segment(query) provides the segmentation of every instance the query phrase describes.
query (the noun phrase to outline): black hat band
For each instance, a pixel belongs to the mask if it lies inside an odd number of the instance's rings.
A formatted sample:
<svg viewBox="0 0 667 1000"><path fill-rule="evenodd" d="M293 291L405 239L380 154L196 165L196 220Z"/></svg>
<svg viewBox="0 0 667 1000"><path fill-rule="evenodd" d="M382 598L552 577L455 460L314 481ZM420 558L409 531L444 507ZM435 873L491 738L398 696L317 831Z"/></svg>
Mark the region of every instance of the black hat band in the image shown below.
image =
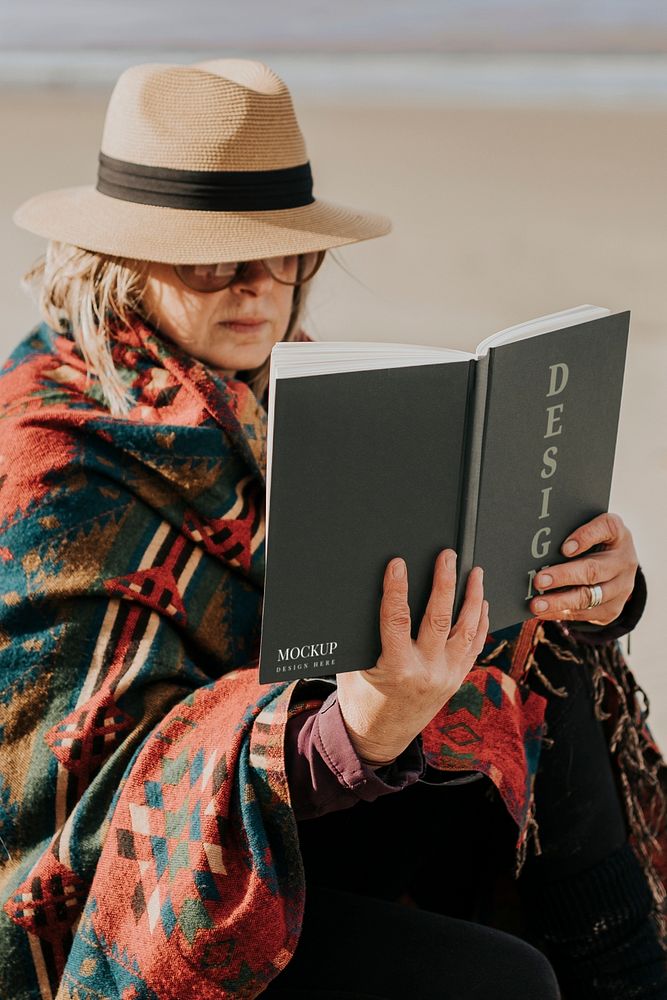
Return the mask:
<svg viewBox="0 0 667 1000"><path fill-rule="evenodd" d="M99 159L97 190L107 196L130 202L181 209L239 212L268 211L301 207L315 202L312 192L312 174L309 162L288 168L250 171L195 171L143 165L113 158L100 152Z"/></svg>

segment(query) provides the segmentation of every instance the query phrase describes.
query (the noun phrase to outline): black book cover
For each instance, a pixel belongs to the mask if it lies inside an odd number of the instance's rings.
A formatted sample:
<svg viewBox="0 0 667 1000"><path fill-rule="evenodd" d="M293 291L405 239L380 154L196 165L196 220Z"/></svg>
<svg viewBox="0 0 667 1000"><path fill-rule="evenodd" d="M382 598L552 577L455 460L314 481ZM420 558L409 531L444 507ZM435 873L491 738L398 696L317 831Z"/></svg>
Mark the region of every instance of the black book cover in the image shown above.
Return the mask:
<svg viewBox="0 0 667 1000"><path fill-rule="evenodd" d="M457 548L461 583L471 565L482 564L493 629L529 618L526 602L531 570L559 560L558 547L572 529L607 508L621 394L629 314L625 313L494 348L482 359L276 379L264 601L260 661L260 682L329 675L373 666L381 650L378 624L383 574L388 561L399 554L407 561L413 636L417 631L430 593L435 557L443 547Z"/></svg>
<svg viewBox="0 0 667 1000"><path fill-rule="evenodd" d="M491 631L531 617L526 605L531 573L548 564L567 561L560 553L560 545L575 528L608 509L629 324L629 312L608 317L490 350L489 371L473 565L482 565L485 571L485 595L489 602Z"/></svg>
<svg viewBox="0 0 667 1000"><path fill-rule="evenodd" d="M380 652L378 618L384 568L390 559L400 554L408 562L409 598L413 614L421 616L427 603L434 559L441 548L456 545L471 361L280 379L276 388L274 423L277 433L272 461L260 680L325 675L373 666Z"/></svg>

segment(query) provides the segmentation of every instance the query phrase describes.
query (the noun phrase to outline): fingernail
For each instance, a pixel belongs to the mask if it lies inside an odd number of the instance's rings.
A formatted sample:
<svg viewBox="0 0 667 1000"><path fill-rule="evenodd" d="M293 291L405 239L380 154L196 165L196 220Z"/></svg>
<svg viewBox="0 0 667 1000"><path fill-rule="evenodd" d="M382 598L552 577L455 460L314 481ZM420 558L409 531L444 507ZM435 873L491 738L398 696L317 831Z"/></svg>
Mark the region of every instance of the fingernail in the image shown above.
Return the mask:
<svg viewBox="0 0 667 1000"><path fill-rule="evenodd" d="M453 570L456 566L457 555L454 551L449 551L445 558L445 562L448 569Z"/></svg>
<svg viewBox="0 0 667 1000"><path fill-rule="evenodd" d="M563 544L562 548L562 552L567 555L570 555L577 551L578 547L578 543L574 539L570 539Z"/></svg>
<svg viewBox="0 0 667 1000"><path fill-rule="evenodd" d="M545 611L548 607L548 601L537 599L534 604L534 609L539 612Z"/></svg>
<svg viewBox="0 0 667 1000"><path fill-rule="evenodd" d="M537 587L541 588L549 586L553 583L553 579L549 574L544 574L537 577L535 581Z"/></svg>
<svg viewBox="0 0 667 1000"><path fill-rule="evenodd" d="M405 565L403 560L397 560L394 564L392 570L393 577L396 579L400 579L403 578L405 571Z"/></svg>

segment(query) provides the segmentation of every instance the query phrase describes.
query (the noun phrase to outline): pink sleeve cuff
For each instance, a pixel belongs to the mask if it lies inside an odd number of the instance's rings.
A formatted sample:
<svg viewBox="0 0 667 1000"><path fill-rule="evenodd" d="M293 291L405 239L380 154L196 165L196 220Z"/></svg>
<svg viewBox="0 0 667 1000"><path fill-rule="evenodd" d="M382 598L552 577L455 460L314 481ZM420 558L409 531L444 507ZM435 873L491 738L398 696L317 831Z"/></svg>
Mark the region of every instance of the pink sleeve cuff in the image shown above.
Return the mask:
<svg viewBox="0 0 667 1000"><path fill-rule="evenodd" d="M394 763L375 770L361 762L347 732L337 699L337 691L333 690L319 709L292 716L287 725L285 753L288 781L293 807L297 820L313 818L337 809L348 808L360 800L373 801L381 795L398 791L418 780L426 767L419 736L401 753Z"/></svg>

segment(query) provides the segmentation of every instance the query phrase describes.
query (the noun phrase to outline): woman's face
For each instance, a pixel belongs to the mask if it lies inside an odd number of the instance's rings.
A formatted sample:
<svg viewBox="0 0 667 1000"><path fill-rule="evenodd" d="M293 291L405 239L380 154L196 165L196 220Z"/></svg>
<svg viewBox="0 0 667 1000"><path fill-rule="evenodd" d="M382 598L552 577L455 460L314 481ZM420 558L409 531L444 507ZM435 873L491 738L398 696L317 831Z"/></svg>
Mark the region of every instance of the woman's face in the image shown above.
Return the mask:
<svg viewBox="0 0 667 1000"><path fill-rule="evenodd" d="M287 332L295 288L275 280L259 260L248 264L244 273L225 289L213 292L200 292L190 289L181 281L172 265L157 263L148 264L146 291L142 302L148 317L164 335L195 357L224 374L232 375L238 371L257 368L267 359L272 348Z"/></svg>

